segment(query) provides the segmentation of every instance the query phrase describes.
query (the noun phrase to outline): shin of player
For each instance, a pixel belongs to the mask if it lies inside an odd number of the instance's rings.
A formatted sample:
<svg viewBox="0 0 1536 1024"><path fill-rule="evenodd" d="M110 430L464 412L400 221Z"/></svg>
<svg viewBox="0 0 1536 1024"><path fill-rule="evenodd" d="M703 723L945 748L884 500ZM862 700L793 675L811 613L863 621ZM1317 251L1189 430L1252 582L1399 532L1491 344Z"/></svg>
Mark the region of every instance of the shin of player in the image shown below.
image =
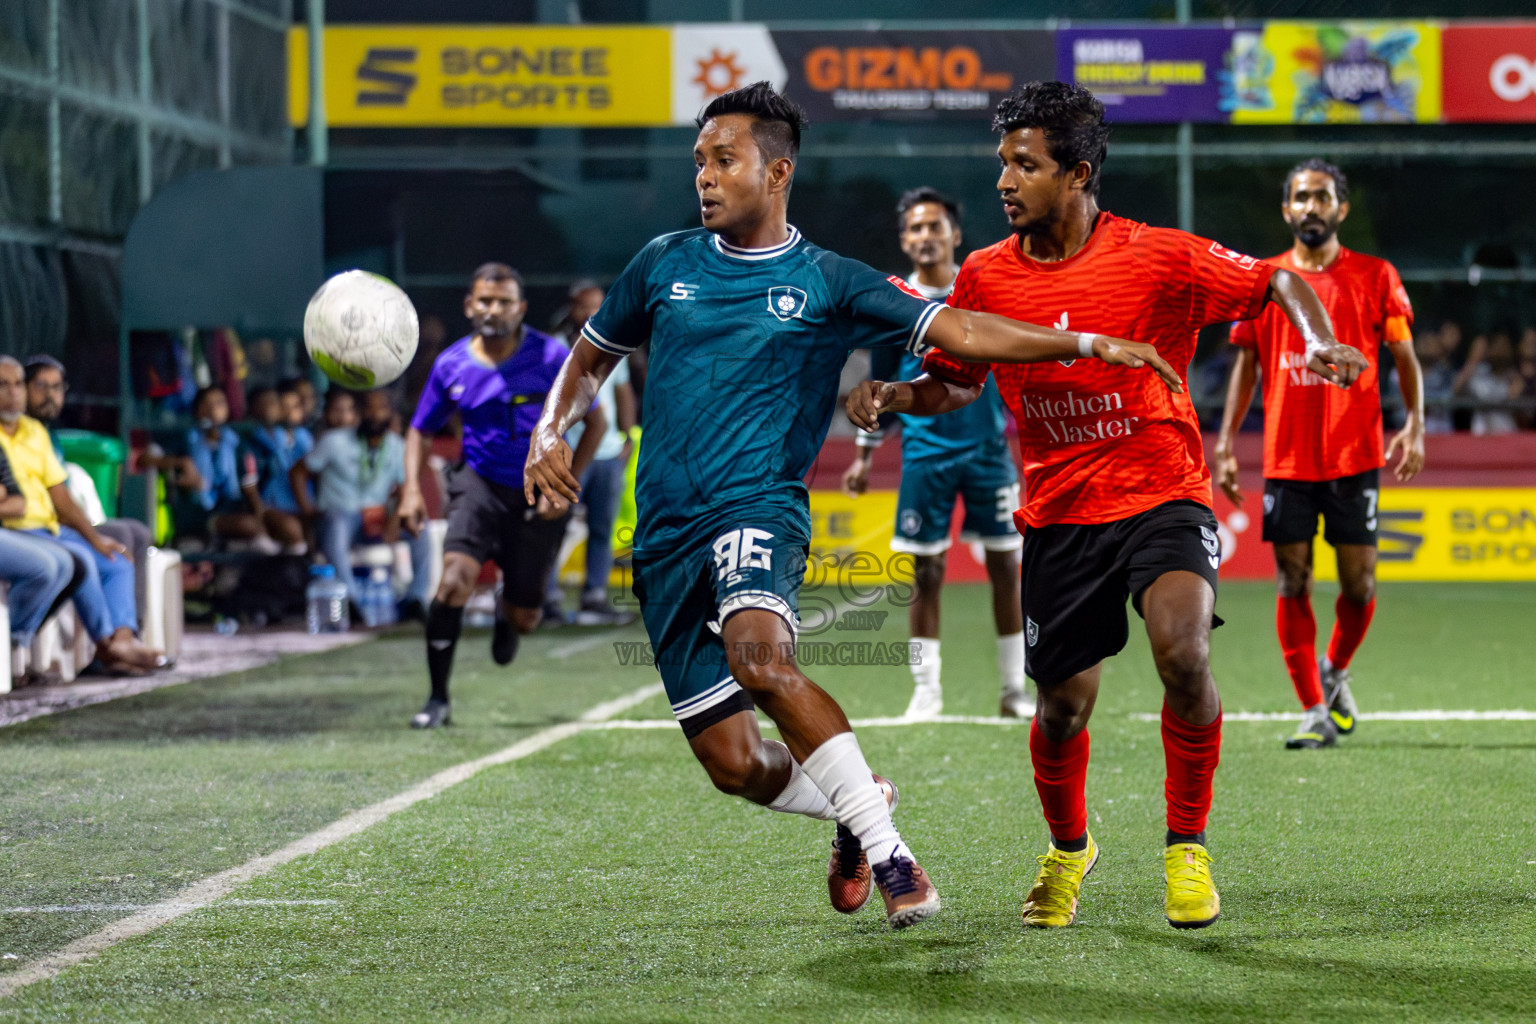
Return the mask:
<svg viewBox="0 0 1536 1024"><path fill-rule="evenodd" d="M878 431L860 431L856 458L843 476L844 492L855 498L867 488L873 453L883 443L886 429L900 424L902 472L891 550L912 556L914 595L907 612L915 656L911 666L914 688L905 714L909 719L939 716L943 707L940 607L956 497L963 498L966 512L960 539L981 545L991 590L1000 684L999 707L1003 717L1023 717L1030 708L1024 680L1024 642L1019 593L1018 554L1022 541L1011 520L1019 498L1018 477L1005 437L1005 409L995 387L985 388L979 400L941 417L885 416ZM954 260L961 241L959 204L935 189L924 187L908 190L897 204L899 242L914 267L906 283L924 297L940 302L948 297L959 269ZM920 357L887 348L870 352L871 379L907 379L921 374Z"/></svg>
<svg viewBox="0 0 1536 1024"><path fill-rule="evenodd" d="M426 612L425 633L430 692L426 703L410 722L413 728L433 728L450 723L449 681L465 608L486 561L495 561L502 572L502 595L496 612L492 644L493 660L504 666L515 658L519 637L538 627L544 585L558 551L570 507L568 498L552 494L525 501L522 469L543 400L568 351L563 342L523 325L526 306L520 274L504 264L490 263L476 270L463 306L473 331L438 356L407 435L399 516L414 533L422 528L426 514L419 483L425 436L438 432L455 413L462 422L463 459L453 472L448 499L448 521L440 585ZM587 426L573 459L578 474L589 464L606 422L601 408L593 405L584 418Z"/></svg>
<svg viewBox="0 0 1536 1024"><path fill-rule="evenodd" d="M1189 400L1139 379L1130 386L1091 361L1071 360L1024 365L972 364L932 351L916 381L867 384L849 397L850 417L866 427L880 411L938 414L975 400L990 370L1013 413L1029 477L1017 522L1023 530L1022 593L1029 672L1039 690L1030 753L1052 840L1022 911L1028 926L1063 926L1075 919L1082 882L1099 854L1086 826L1084 787L1089 747L1086 730L1098 692L1101 662L1121 650L1128 639L1127 599L1143 619L1164 693L1162 732L1167 772L1166 918L1176 928L1205 927L1221 914L1204 834L1220 747L1220 703L1207 661L1221 551L1197 419ZM1358 352L1334 341L1326 312L1301 278L1203 239L1114 217L1096 205L1107 137L1102 104L1082 87L1047 81L1024 85L1002 100L994 120L1002 169L997 185L1013 236L968 256L955 283L952 305L1120 335L1132 333L1154 344L1170 365L1187 367L1201 327L1256 316L1269 302L1278 305L1306 338L1305 364L1320 377L1347 387L1364 363Z"/></svg>
<svg viewBox="0 0 1536 1024"><path fill-rule="evenodd" d="M1392 264L1342 247L1337 231L1349 212L1347 177L1337 167L1315 158L1293 167L1283 182L1282 215L1295 236L1290 250L1265 262L1302 276L1312 285L1341 338L1367 355L1367 365L1354 389L1335 389L1304 367L1305 341L1287 320L1271 310L1233 327L1231 339L1237 348L1216 456L1217 480L1233 503L1243 502L1233 441L1253 397L1257 367L1262 366L1264 397L1264 452L1263 539L1273 545L1277 574L1276 626L1284 661L1303 709L1302 721L1285 745L1293 750L1328 747L1355 728L1356 710L1348 667L1373 617L1380 468L1400 446L1403 452L1394 473L1400 482L1413 479L1425 461L1421 371L1412 347L1412 308ZM1324 538L1335 548L1340 585L1331 640L1322 659L1316 651L1316 620L1311 603L1314 543L1319 516L1324 520ZM1407 415L1404 426L1384 452L1377 354L1384 343L1394 359Z"/></svg>

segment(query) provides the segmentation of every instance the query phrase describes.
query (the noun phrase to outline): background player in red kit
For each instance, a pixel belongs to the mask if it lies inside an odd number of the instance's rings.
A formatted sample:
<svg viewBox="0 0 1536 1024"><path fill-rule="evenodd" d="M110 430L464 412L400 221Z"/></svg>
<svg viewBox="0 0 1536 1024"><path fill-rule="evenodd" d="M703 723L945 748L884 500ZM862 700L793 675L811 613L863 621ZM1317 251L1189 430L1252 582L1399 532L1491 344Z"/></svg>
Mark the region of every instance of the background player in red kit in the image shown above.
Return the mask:
<svg viewBox="0 0 1536 1024"><path fill-rule="evenodd" d="M1084 791L1089 744L1086 728L1097 695L1101 664L1128 640L1127 596L1144 619L1166 696L1161 720L1167 767L1166 916L1175 927L1202 927L1216 921L1220 906L1203 837L1220 746L1220 701L1207 661L1220 551L1198 424L1188 395L1103 372L1087 358L1023 367L966 363L934 351L916 382L867 382L849 397L849 417L870 428L881 410L934 415L973 401L991 371L1018 424L1027 500L1015 519L1024 532L1022 595L1026 621L1027 669L1040 691L1029 743L1035 778L1052 839L1023 909L1026 925L1065 926L1075 918L1081 883L1099 855L1087 827ZM1154 228L1100 211L1095 201L1108 138L1101 104L1088 90L1056 81L1022 85L999 104L992 127L1001 134L999 189L1014 235L967 258L956 282L952 306L1022 317L1082 332L1085 356L1096 334L1128 335L1154 345L1169 364L1186 369L1202 326L1255 316L1272 301L1303 331L1312 372L1347 387L1366 362L1358 352L1335 342L1326 312L1300 277L1180 231Z"/></svg>
<svg viewBox="0 0 1536 1024"><path fill-rule="evenodd" d="M1276 622L1284 660L1305 713L1297 731L1285 744L1295 750L1335 745L1337 734L1354 731L1356 711L1347 668L1374 615L1379 471L1392 451L1403 449L1395 474L1401 482L1413 478L1425 463L1421 371L1412 346L1412 309L1396 270L1386 261L1346 249L1338 242L1337 229L1349 211L1347 178L1337 167L1314 158L1293 168L1283 184L1282 215L1296 237L1292 249L1265 262L1300 275L1313 287L1331 316L1337 336L1361 350L1369 360L1354 389L1334 389L1305 368L1303 338L1275 309L1234 326L1230 339L1238 347L1216 457L1216 480L1235 504L1243 502L1232 438L1247 413L1254 389L1256 367L1262 367L1265 419L1263 539L1273 544L1278 582ZM1315 647L1317 628L1311 605L1313 546L1319 514L1325 521L1324 538L1336 548L1340 585L1335 624L1327 653L1319 662ZM1407 417L1385 454L1378 369L1379 348L1385 342L1395 361Z"/></svg>

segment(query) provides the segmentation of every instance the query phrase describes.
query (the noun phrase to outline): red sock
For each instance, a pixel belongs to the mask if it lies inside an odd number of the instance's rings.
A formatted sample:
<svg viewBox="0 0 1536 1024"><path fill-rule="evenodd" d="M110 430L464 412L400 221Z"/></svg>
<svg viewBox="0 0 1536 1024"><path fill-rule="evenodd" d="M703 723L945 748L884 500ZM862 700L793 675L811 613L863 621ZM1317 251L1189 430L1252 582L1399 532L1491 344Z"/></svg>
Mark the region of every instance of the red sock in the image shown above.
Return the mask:
<svg viewBox="0 0 1536 1024"><path fill-rule="evenodd" d="M1052 837L1065 842L1075 840L1085 835L1087 823L1085 796L1085 783L1090 747L1087 729L1060 744L1047 738L1040 729L1037 720L1030 725L1030 750L1036 786Z"/></svg>
<svg viewBox="0 0 1536 1024"><path fill-rule="evenodd" d="M1162 733L1167 774L1165 793L1167 805L1167 827L1170 832L1194 836L1205 829L1212 800L1213 776L1219 762L1222 718L1219 712L1215 720L1206 725L1192 725L1175 716L1164 703L1162 711Z"/></svg>
<svg viewBox="0 0 1536 1024"><path fill-rule="evenodd" d="M1324 701L1316 655L1316 621L1307 595L1296 597L1277 596L1276 623L1282 653L1298 697L1305 709Z"/></svg>
<svg viewBox="0 0 1536 1024"><path fill-rule="evenodd" d="M1346 599L1341 593L1335 602L1336 620L1328 649L1328 660L1334 669L1346 668L1365 636L1374 615L1375 599L1362 606Z"/></svg>

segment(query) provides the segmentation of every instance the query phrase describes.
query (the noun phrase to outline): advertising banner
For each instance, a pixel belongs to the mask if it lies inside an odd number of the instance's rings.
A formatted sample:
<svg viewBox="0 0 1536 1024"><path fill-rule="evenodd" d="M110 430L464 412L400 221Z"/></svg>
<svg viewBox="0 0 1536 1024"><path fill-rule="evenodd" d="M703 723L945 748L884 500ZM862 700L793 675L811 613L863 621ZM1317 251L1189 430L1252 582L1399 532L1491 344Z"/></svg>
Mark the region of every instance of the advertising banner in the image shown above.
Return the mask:
<svg viewBox="0 0 1536 1024"><path fill-rule="evenodd" d="M996 103L1017 83L1056 77L1056 56L1053 34L1047 31L887 31L775 32L772 37L788 73L787 94L805 107L812 122L849 120L934 119L985 120Z"/></svg>
<svg viewBox="0 0 1536 1024"><path fill-rule="evenodd" d="M661 27L423 26L340 25L326 28L324 49L327 122L337 127L660 125L671 121L671 29ZM307 122L308 83L307 32L299 28L290 33L290 117L295 126Z"/></svg>
<svg viewBox="0 0 1536 1024"><path fill-rule="evenodd" d="M1536 488L1387 488L1381 490L1378 523L1378 577L1383 580L1446 582L1536 581ZM1218 491L1216 502L1223 544L1222 578L1273 579L1272 549L1260 540L1260 523L1244 510L1233 507ZM1319 580L1336 580L1336 558L1331 548L1320 537L1316 543L1315 568ZM1262 493L1262 484L1255 479L1259 489L1248 488L1250 496Z"/></svg>
<svg viewBox="0 0 1536 1024"><path fill-rule="evenodd" d="M1454 23L1443 29L1443 115L1447 122L1536 122L1536 22L1516 23Z"/></svg>
<svg viewBox="0 0 1536 1024"><path fill-rule="evenodd" d="M1235 31L1221 103L1234 124L1334 124L1436 122L1440 119L1441 75L1440 27L1432 22L1343 22L1326 23L1268 22L1261 31Z"/></svg>
<svg viewBox="0 0 1536 1024"><path fill-rule="evenodd" d="M768 29L761 25L729 23L679 25L672 28L671 57L672 120L678 124L690 124L709 101L722 94L764 79L782 91L786 83L786 69Z"/></svg>
<svg viewBox="0 0 1536 1024"><path fill-rule="evenodd" d="M1222 77L1234 34L1233 29L1141 26L1115 27L1065 29L1055 33L1058 77L1090 89L1104 104L1111 122L1227 122L1231 118L1221 110Z"/></svg>

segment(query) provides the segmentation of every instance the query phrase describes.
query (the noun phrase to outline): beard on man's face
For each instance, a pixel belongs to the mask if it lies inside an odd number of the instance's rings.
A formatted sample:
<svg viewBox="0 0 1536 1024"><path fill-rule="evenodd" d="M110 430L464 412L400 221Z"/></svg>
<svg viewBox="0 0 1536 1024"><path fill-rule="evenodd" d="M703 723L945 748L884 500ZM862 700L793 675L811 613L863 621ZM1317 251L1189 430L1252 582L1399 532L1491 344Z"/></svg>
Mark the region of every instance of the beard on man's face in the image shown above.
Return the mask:
<svg viewBox="0 0 1536 1024"><path fill-rule="evenodd" d="M1317 248L1327 243L1337 233L1338 221L1318 217L1307 217L1291 225L1294 236L1309 248Z"/></svg>

